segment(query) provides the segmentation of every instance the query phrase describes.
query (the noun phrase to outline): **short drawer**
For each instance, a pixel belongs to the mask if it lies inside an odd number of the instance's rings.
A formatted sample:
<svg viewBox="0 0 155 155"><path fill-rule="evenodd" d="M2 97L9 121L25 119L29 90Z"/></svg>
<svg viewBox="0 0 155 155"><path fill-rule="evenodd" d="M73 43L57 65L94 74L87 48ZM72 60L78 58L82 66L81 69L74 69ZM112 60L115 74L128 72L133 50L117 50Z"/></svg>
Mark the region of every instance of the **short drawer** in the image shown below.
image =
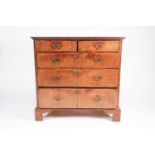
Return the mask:
<svg viewBox="0 0 155 155"><path fill-rule="evenodd" d="M38 72L38 86L41 87L73 87L77 86L77 81L76 70L72 69L39 69Z"/></svg>
<svg viewBox="0 0 155 155"><path fill-rule="evenodd" d="M120 41L79 41L78 44L78 49L81 53L82 52L88 51L87 52L97 51L100 52L98 51L105 52L119 52L120 48Z"/></svg>
<svg viewBox="0 0 155 155"><path fill-rule="evenodd" d="M39 108L77 108L77 104L78 100L77 99L78 97L75 90L73 89L55 89L45 88L41 88L41 90L40 88L38 92L39 104Z"/></svg>
<svg viewBox="0 0 155 155"><path fill-rule="evenodd" d="M55 52L59 51L64 52L71 52L75 51L73 52L77 51L77 42L75 41L62 41L46 40L36 40L35 43L35 50L38 52Z"/></svg>
<svg viewBox="0 0 155 155"><path fill-rule="evenodd" d="M75 62L76 56L76 55L72 53L38 53L37 56L37 60L38 68L76 68L78 65L76 60Z"/></svg>
<svg viewBox="0 0 155 155"><path fill-rule="evenodd" d="M118 90L116 89L81 89L80 91L79 89L78 102L78 108L116 108L118 104Z"/></svg>
<svg viewBox="0 0 155 155"><path fill-rule="evenodd" d="M118 79L119 71L116 69L79 69L78 80L78 87L118 87Z"/></svg>
<svg viewBox="0 0 155 155"><path fill-rule="evenodd" d="M119 68L120 64L120 53L90 53L86 52L88 53L81 53L79 56L79 60L78 67L81 68Z"/></svg>

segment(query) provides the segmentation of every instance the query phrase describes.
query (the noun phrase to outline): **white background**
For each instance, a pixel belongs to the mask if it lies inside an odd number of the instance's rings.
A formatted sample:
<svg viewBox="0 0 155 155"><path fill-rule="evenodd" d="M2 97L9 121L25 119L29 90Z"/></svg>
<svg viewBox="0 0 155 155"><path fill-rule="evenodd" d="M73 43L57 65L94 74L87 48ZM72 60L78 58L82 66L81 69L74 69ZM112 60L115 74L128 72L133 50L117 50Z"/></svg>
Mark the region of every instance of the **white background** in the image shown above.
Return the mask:
<svg viewBox="0 0 155 155"><path fill-rule="evenodd" d="M44 142L49 141L45 144L50 147L51 145L51 150L58 154L68 150L70 155L74 150L74 154L78 154L80 153L78 149L83 149L84 153L95 154L93 153L101 154L107 152L111 153L114 151L111 147L123 153L129 146L134 149L141 152L142 150L148 153L154 143L149 142L155 137L154 131L155 127L155 103L155 98L154 94L155 90L155 65L154 56L155 46L154 42L155 38L155 27L96 27L0 27L0 76L0 129L35 129L34 137L37 137L36 133L40 132L37 129L50 129L50 133L45 131L41 131L41 135ZM117 123L111 122L110 118L106 118L95 116L80 116L58 117L45 117L44 122L35 122L34 119L35 97L35 82L33 48L33 41L29 38L32 36L125 36L126 38L123 42L121 79L120 104L122 111L121 122ZM39 144L41 149L43 145L41 141ZM128 143L121 149L123 143ZM52 139L48 141L48 136ZM140 146L136 145L141 142ZM58 148L62 146L62 150ZM129 150L130 154L133 150ZM14 134L12 135L15 139ZM32 140L29 145L33 142ZM55 148L52 147L54 144Z"/></svg>
<svg viewBox="0 0 155 155"><path fill-rule="evenodd" d="M154 144L155 134L154 130L155 118L154 79L155 75L154 53L155 49L154 40L154 27L144 27L140 28L136 27L108 27L112 26L155 26L154 13L155 15L154 4L154 0L90 0L43 0L0 0L0 25L5 27L0 29L0 154L7 155L35 154L39 155L44 154L64 155L81 154L99 155L108 154L112 155L137 154L144 154L155 155ZM32 41L28 38L33 35L63 36L113 36L115 35L128 37L124 41L123 47L122 64L120 105L122 110L122 118L120 123L114 123L107 119L100 117L51 117L46 119L42 122L34 122L35 92L34 80L33 51ZM8 26L51 26L49 27L24 27L6 28Z"/></svg>

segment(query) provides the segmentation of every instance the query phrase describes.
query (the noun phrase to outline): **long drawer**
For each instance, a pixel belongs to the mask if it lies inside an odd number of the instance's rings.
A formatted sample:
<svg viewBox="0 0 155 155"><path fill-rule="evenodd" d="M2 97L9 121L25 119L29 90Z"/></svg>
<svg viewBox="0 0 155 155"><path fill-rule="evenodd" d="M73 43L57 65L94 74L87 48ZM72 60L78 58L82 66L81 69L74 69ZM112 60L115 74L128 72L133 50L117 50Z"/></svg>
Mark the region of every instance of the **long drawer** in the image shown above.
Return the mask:
<svg viewBox="0 0 155 155"><path fill-rule="evenodd" d="M116 69L39 69L38 72L38 86L43 87L117 87L118 85L118 75L119 71Z"/></svg>
<svg viewBox="0 0 155 155"><path fill-rule="evenodd" d="M40 53L38 54L37 55L37 60L38 68L119 68L120 62L120 54L118 53L77 53L79 54L75 53Z"/></svg>
<svg viewBox="0 0 155 155"><path fill-rule="evenodd" d="M118 90L116 89L72 89L62 88L56 89L46 88L42 88L40 89L39 90L39 108L116 108L118 104Z"/></svg>

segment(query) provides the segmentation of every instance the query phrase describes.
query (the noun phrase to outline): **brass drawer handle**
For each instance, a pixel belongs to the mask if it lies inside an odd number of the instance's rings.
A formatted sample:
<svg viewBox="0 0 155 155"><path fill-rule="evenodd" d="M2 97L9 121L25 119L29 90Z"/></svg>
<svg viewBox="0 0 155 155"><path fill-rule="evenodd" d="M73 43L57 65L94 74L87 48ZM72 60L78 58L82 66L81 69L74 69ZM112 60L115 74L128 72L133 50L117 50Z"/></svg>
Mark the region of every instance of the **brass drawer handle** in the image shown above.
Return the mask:
<svg viewBox="0 0 155 155"><path fill-rule="evenodd" d="M104 44L97 42L99 43L95 43L93 46L98 50L102 49L103 45Z"/></svg>
<svg viewBox="0 0 155 155"><path fill-rule="evenodd" d="M57 81L59 81L63 78L60 76L54 76L53 75L52 80Z"/></svg>
<svg viewBox="0 0 155 155"><path fill-rule="evenodd" d="M96 76L93 76L93 79L96 81L98 81L102 79L102 76L100 75Z"/></svg>
<svg viewBox="0 0 155 155"><path fill-rule="evenodd" d="M96 102L103 100L102 99L100 95L95 95L97 96L93 97L93 100Z"/></svg>
<svg viewBox="0 0 155 155"><path fill-rule="evenodd" d="M80 70L75 70L74 69L73 74L78 77L79 75L80 77Z"/></svg>
<svg viewBox="0 0 155 155"><path fill-rule="evenodd" d="M54 49L60 49L62 47L61 43L57 42L53 43L52 43L51 47Z"/></svg>
<svg viewBox="0 0 155 155"><path fill-rule="evenodd" d="M59 101L63 98L60 96L54 96L54 100Z"/></svg>
<svg viewBox="0 0 155 155"><path fill-rule="evenodd" d="M97 54L94 58L94 62L96 62L96 63L104 60L102 56L98 55Z"/></svg>
<svg viewBox="0 0 155 155"><path fill-rule="evenodd" d="M51 61L54 62L60 62L61 60L61 58L57 56L55 56L51 58Z"/></svg>

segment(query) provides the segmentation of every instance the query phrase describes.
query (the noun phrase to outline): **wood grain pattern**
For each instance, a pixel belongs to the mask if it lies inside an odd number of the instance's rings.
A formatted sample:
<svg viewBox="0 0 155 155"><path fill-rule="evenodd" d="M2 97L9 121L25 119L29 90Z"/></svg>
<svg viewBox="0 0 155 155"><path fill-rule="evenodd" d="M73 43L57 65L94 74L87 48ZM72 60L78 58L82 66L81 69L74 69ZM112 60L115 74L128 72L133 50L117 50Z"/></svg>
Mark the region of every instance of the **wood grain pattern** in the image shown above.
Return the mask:
<svg viewBox="0 0 155 155"><path fill-rule="evenodd" d="M78 108L116 108L118 103L117 104L118 90L116 89L79 89L78 102Z"/></svg>
<svg viewBox="0 0 155 155"><path fill-rule="evenodd" d="M119 53L77 53L79 54L71 53L38 53L37 56L38 68L119 68L120 61L119 57Z"/></svg>
<svg viewBox="0 0 155 155"><path fill-rule="evenodd" d="M76 91L75 89L52 89L43 88L39 89L39 108L77 108L78 101Z"/></svg>
<svg viewBox="0 0 155 155"><path fill-rule="evenodd" d="M115 112L114 110L112 120L116 122L119 122L120 120L121 112L120 108L115 108Z"/></svg>
<svg viewBox="0 0 155 155"><path fill-rule="evenodd" d="M59 51L64 52L68 52L66 51L70 52L74 52L77 51L77 42L75 41L64 41L58 40L60 41L54 40L37 40L35 41L36 51L39 52L61 52ZM53 48L54 43L55 44L59 44L61 46L58 48Z"/></svg>
<svg viewBox="0 0 155 155"><path fill-rule="evenodd" d="M119 53L83 53L79 55L79 59L78 68L119 68L120 61L119 57Z"/></svg>
<svg viewBox="0 0 155 155"><path fill-rule="evenodd" d="M118 87L118 70L114 69L79 69L78 86L79 87Z"/></svg>
<svg viewBox="0 0 155 155"><path fill-rule="evenodd" d="M92 69L39 69L38 72L38 85L41 87L117 87L118 85L118 70L114 69L96 69L98 70Z"/></svg>
<svg viewBox="0 0 155 155"><path fill-rule="evenodd" d="M77 76L74 74L76 74L76 70L72 69L39 69L38 72L38 85L41 87L77 87Z"/></svg>
<svg viewBox="0 0 155 155"><path fill-rule="evenodd" d="M39 90L39 108L116 108L118 103L117 104L117 99L118 93L117 89L69 89L63 88L59 89L41 88ZM78 94L77 92L78 90Z"/></svg>
<svg viewBox="0 0 155 155"><path fill-rule="evenodd" d="M50 113L54 110L66 110L64 109L72 110L70 109L77 110L101 110L105 113L109 113L112 114L112 121L120 121L121 111L119 107L120 72L121 59L122 45L122 41L125 37L31 37L34 41L34 47L36 79L37 106L35 110L35 120L43 120L43 113L46 112Z"/></svg>
<svg viewBox="0 0 155 155"><path fill-rule="evenodd" d="M76 57L76 55L72 53L39 53L37 56L38 68L77 68L78 64L77 63L79 62L75 61Z"/></svg>
<svg viewBox="0 0 155 155"><path fill-rule="evenodd" d="M67 110L70 114L71 116L74 113L81 113L81 112L85 114L85 116L88 116L87 113L88 115L88 111L90 113L92 117L95 113L95 117L97 113L100 114L97 112L103 112L104 116L106 113L106 117L108 114L108 118L110 113L112 116L112 121L117 122L121 121L120 120L121 110L118 108L76 108L78 109L74 108L36 108L35 111L35 120L38 121L42 121L43 119L43 113L49 113L49 116L51 116L51 112L53 115L53 111L58 117L61 113L61 116L65 116L64 111L66 114ZM67 116L69 116L68 114Z"/></svg>
<svg viewBox="0 0 155 155"><path fill-rule="evenodd" d="M119 41L79 41L78 44L78 50L81 52L86 52L84 51L91 52L100 52L98 51L103 52L119 52L120 48L120 46Z"/></svg>

